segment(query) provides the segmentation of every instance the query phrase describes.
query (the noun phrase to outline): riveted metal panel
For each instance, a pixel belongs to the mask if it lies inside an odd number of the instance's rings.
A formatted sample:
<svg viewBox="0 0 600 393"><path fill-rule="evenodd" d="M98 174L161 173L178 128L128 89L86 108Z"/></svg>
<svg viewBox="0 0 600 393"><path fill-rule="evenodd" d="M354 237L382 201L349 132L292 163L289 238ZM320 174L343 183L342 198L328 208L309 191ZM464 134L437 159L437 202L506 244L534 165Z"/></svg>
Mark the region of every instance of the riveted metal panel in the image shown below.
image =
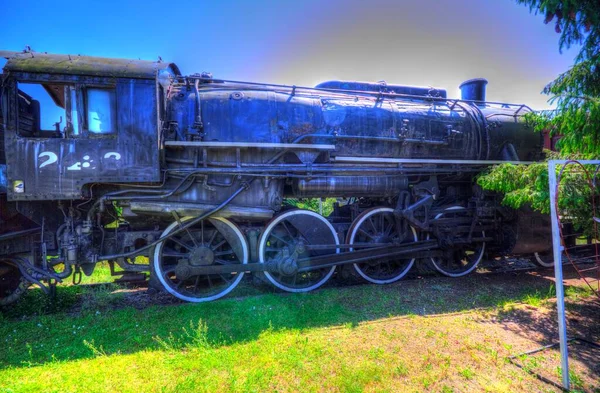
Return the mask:
<svg viewBox="0 0 600 393"><path fill-rule="evenodd" d="M159 180L158 135L155 86L154 81L148 81L132 79L121 79L115 84L117 120L116 133L104 135L96 135L89 133L87 138L57 138L21 137L14 128L7 130L6 143L8 196L9 200L46 200L75 199L83 197L82 189L85 184L104 182L151 182ZM19 185L23 189L16 189L15 184Z"/></svg>

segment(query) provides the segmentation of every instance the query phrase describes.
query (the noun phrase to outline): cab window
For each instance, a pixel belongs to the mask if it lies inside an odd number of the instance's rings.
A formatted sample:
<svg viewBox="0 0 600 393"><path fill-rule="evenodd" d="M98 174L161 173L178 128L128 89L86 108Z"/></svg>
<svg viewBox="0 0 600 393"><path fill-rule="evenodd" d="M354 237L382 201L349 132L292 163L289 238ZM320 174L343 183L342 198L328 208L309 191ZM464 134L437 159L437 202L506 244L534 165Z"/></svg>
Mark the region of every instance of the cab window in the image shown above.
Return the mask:
<svg viewBox="0 0 600 393"><path fill-rule="evenodd" d="M67 132L77 135L79 131L78 111L74 85L64 84L39 83L18 83L19 135L27 137L65 137Z"/></svg>
<svg viewBox="0 0 600 393"><path fill-rule="evenodd" d="M108 134L116 132L116 98L115 89L86 88L86 119L88 131L92 134Z"/></svg>

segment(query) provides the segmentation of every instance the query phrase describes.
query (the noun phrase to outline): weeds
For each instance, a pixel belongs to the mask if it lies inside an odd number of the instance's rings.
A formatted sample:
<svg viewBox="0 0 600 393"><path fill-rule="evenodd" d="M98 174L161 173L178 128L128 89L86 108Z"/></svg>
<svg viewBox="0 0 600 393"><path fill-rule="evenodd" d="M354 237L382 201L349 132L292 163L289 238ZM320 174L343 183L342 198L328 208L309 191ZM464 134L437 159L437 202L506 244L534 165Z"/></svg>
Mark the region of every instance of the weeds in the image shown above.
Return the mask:
<svg viewBox="0 0 600 393"><path fill-rule="evenodd" d="M460 375L466 379L469 380L474 379L472 378L476 375L475 374L469 367L467 367L458 372Z"/></svg>
<svg viewBox="0 0 600 393"><path fill-rule="evenodd" d="M26 367L30 368L38 365L34 360L33 352L33 348L31 344L27 341L25 344L27 350L28 358L29 359L21 361L21 364Z"/></svg>
<svg viewBox="0 0 600 393"><path fill-rule="evenodd" d="M189 324L189 328L182 328L183 334L176 336L171 333L164 339L158 336L153 337L154 341L159 344L160 347L168 351L193 350L207 350L213 348L215 344L208 339L208 326L199 318L197 325L191 320Z"/></svg>
<svg viewBox="0 0 600 393"><path fill-rule="evenodd" d="M564 289L565 297L570 299L577 300L593 296L595 296L594 291L588 286L568 286Z"/></svg>
<svg viewBox="0 0 600 393"><path fill-rule="evenodd" d="M81 311L97 311L105 310L118 303L123 299L123 294L119 293L115 293L115 290L119 288L117 285L111 284L105 284L87 288L82 294Z"/></svg>
<svg viewBox="0 0 600 393"><path fill-rule="evenodd" d="M571 370L569 370L569 377L572 387L571 385L571 390L575 392L580 391L584 388L584 383L580 375L578 375L575 371ZM556 376L559 378L563 377L562 376L562 368L559 366L557 366L556 371Z"/></svg>
<svg viewBox="0 0 600 393"><path fill-rule="evenodd" d="M102 346L98 347L94 345L94 340L88 341L84 339L83 343L92 353L94 357L106 357L107 355Z"/></svg>
<svg viewBox="0 0 600 393"><path fill-rule="evenodd" d="M531 356L524 354L518 357L524 369L529 372L533 372L540 367L545 358L541 357Z"/></svg>
<svg viewBox="0 0 600 393"><path fill-rule="evenodd" d="M409 375L409 370L406 364L402 361L400 361L396 366L394 370L394 374L399 377L405 377Z"/></svg>

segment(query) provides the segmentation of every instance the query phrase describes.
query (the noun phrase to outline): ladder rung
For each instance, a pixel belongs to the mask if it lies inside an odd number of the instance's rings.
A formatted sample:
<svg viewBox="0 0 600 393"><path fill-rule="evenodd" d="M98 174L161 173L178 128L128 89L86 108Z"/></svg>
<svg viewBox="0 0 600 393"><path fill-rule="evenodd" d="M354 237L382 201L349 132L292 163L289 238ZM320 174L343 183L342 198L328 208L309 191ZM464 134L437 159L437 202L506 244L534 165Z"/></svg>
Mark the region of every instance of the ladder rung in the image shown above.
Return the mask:
<svg viewBox="0 0 600 393"><path fill-rule="evenodd" d="M579 273L581 273L594 270L598 270L599 268L596 266L593 267L584 269L577 269Z"/></svg>

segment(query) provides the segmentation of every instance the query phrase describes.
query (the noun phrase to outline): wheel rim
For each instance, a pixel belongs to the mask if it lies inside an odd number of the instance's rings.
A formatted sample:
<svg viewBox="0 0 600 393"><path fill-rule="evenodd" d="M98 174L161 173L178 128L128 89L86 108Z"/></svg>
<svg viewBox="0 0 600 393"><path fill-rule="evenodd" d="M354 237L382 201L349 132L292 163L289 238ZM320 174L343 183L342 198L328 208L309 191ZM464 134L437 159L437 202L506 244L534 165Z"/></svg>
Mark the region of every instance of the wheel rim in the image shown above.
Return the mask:
<svg viewBox="0 0 600 393"><path fill-rule="evenodd" d="M248 248L245 238L237 226L232 222L224 218L218 217L203 220L178 234L158 244L155 249L154 256L154 268L158 279L165 290L180 299L191 302L202 302L214 300L225 296L237 286L243 277L244 272L226 274L192 275L183 279L177 278L176 269L181 259L187 259L192 266L248 264ZM179 228L179 223L175 222L166 228L161 237L169 234ZM184 217L179 221L183 224L195 217Z"/></svg>
<svg viewBox="0 0 600 393"><path fill-rule="evenodd" d="M553 267L554 265L553 251L552 250L544 252L540 253L537 253L539 252L534 253L535 260L537 264L543 267Z"/></svg>
<svg viewBox="0 0 600 393"><path fill-rule="evenodd" d="M450 277L459 277L470 273L475 269L483 257L485 250L485 242L461 246L455 249L451 258L432 257L430 259L436 269L441 273ZM436 215L434 219L442 218L442 216L451 214L456 215L463 215L468 212L463 206L453 206L444 210L444 212ZM481 230L481 237L485 237L485 232ZM427 239L430 239L428 234Z"/></svg>
<svg viewBox="0 0 600 393"><path fill-rule="evenodd" d="M348 233L347 240L347 244L364 243L396 243L400 244L412 242L416 242L418 238L416 230L411 226L409 233L402 236L398 233L395 219L392 208L382 207L367 210L360 214L353 223ZM378 260L372 260L362 263L355 263L353 265L358 274L366 280L376 284L387 284L400 280L412 267L416 258L386 261ZM351 247L350 251L354 251Z"/></svg>
<svg viewBox="0 0 600 393"><path fill-rule="evenodd" d="M280 257L286 248L289 254L293 253L295 242L301 241L305 244L334 244L339 245L339 240L334 228L326 219L317 213L306 210L291 210L278 216L269 223L262 235L259 244L259 261L263 263ZM275 286L285 291L292 292L308 292L321 286L334 274L335 266L289 275L273 272L264 272L266 278ZM307 258L335 253L339 253L339 250L305 250L298 258Z"/></svg>

